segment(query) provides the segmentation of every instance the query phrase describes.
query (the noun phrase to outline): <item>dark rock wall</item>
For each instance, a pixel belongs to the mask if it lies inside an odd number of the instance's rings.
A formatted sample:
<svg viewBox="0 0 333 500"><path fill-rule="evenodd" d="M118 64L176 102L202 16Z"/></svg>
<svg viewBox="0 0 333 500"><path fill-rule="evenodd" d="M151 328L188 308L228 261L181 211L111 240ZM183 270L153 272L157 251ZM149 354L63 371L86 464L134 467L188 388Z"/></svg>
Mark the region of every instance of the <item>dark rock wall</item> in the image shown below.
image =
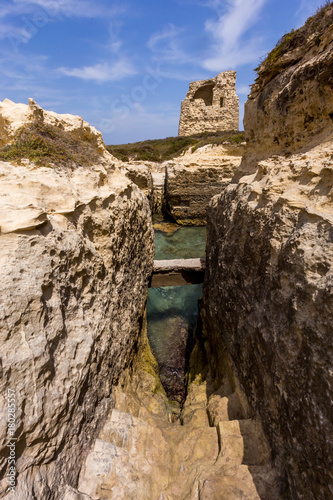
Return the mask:
<svg viewBox="0 0 333 500"><path fill-rule="evenodd" d="M233 181L222 194L213 198L208 213L207 259L203 301L204 333L213 375L221 379L224 355L229 357L254 410L260 417L273 449L275 463L281 467L289 485L289 499L330 499L333 494L332 477L333 437L332 416L333 382L332 344L333 306L333 162L332 127L329 113L332 109L332 93L329 79L322 78L324 69L332 65L332 31L328 30L319 48L310 47L298 63L279 74L268 83L269 87L256 88L246 106L245 131L250 140L249 149ZM299 89L294 91L290 84L297 76L302 75L300 86L307 90L307 97L299 98ZM283 94L286 100L284 106L291 114L287 115L277 103ZM283 131L284 136L276 142L274 137ZM307 127L306 116L312 116L311 124Z"/></svg>

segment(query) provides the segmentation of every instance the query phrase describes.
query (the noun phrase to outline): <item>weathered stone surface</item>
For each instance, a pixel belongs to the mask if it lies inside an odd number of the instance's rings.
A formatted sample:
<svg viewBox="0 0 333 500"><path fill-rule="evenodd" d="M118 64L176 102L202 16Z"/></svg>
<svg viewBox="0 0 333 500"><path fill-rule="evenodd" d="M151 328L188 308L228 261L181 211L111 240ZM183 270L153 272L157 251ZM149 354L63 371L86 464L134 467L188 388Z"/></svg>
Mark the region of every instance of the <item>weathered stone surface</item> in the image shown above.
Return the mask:
<svg viewBox="0 0 333 500"><path fill-rule="evenodd" d="M195 258L193 259L182 259L160 260L154 260L154 272L165 272L186 270L189 271L201 271L205 269L205 259Z"/></svg>
<svg viewBox="0 0 333 500"><path fill-rule="evenodd" d="M151 173L149 167L145 165L130 165L126 164L124 167L125 174L133 183L137 185L142 192L147 196L152 212L156 212L156 205L157 203L155 199L153 178Z"/></svg>
<svg viewBox="0 0 333 500"><path fill-rule="evenodd" d="M178 421L177 414L165 395L158 391L155 378L150 374L136 369L134 378L115 391L115 407L90 452L81 471L77 493L87 494L90 499L129 500L141 499L150 500L207 500L215 499L280 500L275 473L270 464L269 451L259 423L251 420L219 423L220 435L218 440L218 428L209 426L207 415L210 388L206 381L191 384L184 407ZM227 431L228 427L233 429L234 435ZM229 437L236 435L237 443Z"/></svg>
<svg viewBox="0 0 333 500"><path fill-rule="evenodd" d="M303 147L307 150L320 142L325 142L332 130L333 122L333 88L332 75L333 71L332 48L333 28L332 24L321 37L319 46L316 42L316 37L314 33L305 50L301 47L284 55L284 63L289 60L289 67L283 71L283 64L281 60L281 69L275 77L267 82L265 76L269 69L265 63L259 69L257 82L254 86L245 107L246 118L244 124L247 137L254 148L256 159L268 157L275 153L288 152ZM333 19L332 6L326 15Z"/></svg>
<svg viewBox="0 0 333 500"><path fill-rule="evenodd" d="M80 117L69 114L58 114L54 112L44 110L31 98L29 98L29 104L15 103L6 98L2 103L0 100L0 136L5 137L9 140L16 130L22 126L34 121L42 122L46 124L55 126L67 131L74 132L80 136L89 134L90 140L94 140L95 144L99 147L101 153L107 157L115 160L110 153L106 151L101 132L97 131L94 127L90 125Z"/></svg>
<svg viewBox="0 0 333 500"><path fill-rule="evenodd" d="M222 191L230 182L241 161L242 156L245 150L245 144L238 145L234 144L225 144L220 146L207 145L193 152L189 151L185 155L167 163L166 169L165 192L165 208L178 224L185 225L204 225L206 222L206 211L211 198Z"/></svg>
<svg viewBox="0 0 333 500"><path fill-rule="evenodd" d="M148 198L152 212L161 212L164 199L165 175L165 163L134 161L132 163L122 162L116 160L117 164L123 168L128 178L137 185Z"/></svg>
<svg viewBox="0 0 333 500"><path fill-rule="evenodd" d="M235 87L236 81L236 71L227 71L219 74L214 78L190 83L189 90L184 101L182 101L179 128L179 136L185 136L205 132L228 131L239 129L239 99L236 93Z"/></svg>
<svg viewBox="0 0 333 500"><path fill-rule="evenodd" d="M328 28L319 45L313 44L294 65L281 72L265 85L255 87L246 106L245 132L249 137L249 149L231 185L219 196L213 198L208 215L208 237L203 319L208 355L214 376L221 379L225 355L231 359L253 408L260 416L276 457L276 463L281 465L289 482L289 499L328 499L333 495L331 474L333 455L331 405L333 397L332 368L333 276L332 270L333 252L333 136L331 115L333 107L332 76L333 51L332 28Z"/></svg>
<svg viewBox="0 0 333 500"><path fill-rule="evenodd" d="M65 498L79 500L87 497L75 492L80 466L103 419L112 406L111 395L113 385L134 356L145 305L148 278L152 271L154 247L149 205L145 197L112 163L112 157L106 155L99 165L74 169L38 167L27 162L20 166L1 162L0 167L0 284L0 331L1 353L0 426L1 472L0 497L21 500ZM6 494L8 481L5 477L8 456L7 409L7 391L10 387L16 394L16 451L17 485L15 493ZM65 125L72 120L66 115L64 123L61 116L54 118Z"/></svg>

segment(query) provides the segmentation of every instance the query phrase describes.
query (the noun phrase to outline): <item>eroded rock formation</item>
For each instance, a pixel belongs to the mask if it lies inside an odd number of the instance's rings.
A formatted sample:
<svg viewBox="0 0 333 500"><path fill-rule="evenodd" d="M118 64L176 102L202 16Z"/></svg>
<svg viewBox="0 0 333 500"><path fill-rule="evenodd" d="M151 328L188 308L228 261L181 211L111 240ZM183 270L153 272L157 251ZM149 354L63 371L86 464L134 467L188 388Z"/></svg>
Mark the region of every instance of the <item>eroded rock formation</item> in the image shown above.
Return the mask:
<svg viewBox="0 0 333 500"><path fill-rule="evenodd" d="M233 364L253 408L260 417L273 448L276 464L282 468L289 484L289 497L295 499L327 499L333 495L331 470L333 455L331 405L333 395L332 372L333 276L332 270L333 252L333 80L333 30L331 21L323 33L317 34L315 25L308 36L301 31L295 32L295 41L277 62L266 62L259 68L259 77L247 102L244 122L249 148L234 179L222 194L213 198L208 215L208 234L206 276L204 288L204 334L211 367L216 378L223 378L223 359L226 355ZM333 6L327 6L325 15L333 17Z"/></svg>
<svg viewBox="0 0 333 500"><path fill-rule="evenodd" d="M206 221L206 211L211 198L222 191L230 182L240 164L242 156L245 150L245 143L237 144L227 141L222 146L206 145L193 152L189 150L186 154L166 164L166 173L164 199L165 209L180 225L204 225Z"/></svg>
<svg viewBox="0 0 333 500"><path fill-rule="evenodd" d="M249 500L280 500L275 474L271 466L270 451L259 422L252 418L247 405L239 389L233 390L229 382L216 391L209 381L195 380L190 386L187 399L182 411L168 400L151 373L136 367L135 374L129 379L125 376L115 392L115 407L101 430L83 466L77 491L69 491L64 500L96 500L102 498L117 500L156 499L171 500L225 500L245 498Z"/></svg>
<svg viewBox="0 0 333 500"><path fill-rule="evenodd" d="M114 166L113 159L104 148L100 134L78 117L45 112L31 101L29 107L5 101L0 106L8 143L17 128L36 120L67 130L81 131L83 142L88 134L89 143L95 142L100 153L99 162L90 166L61 166L54 164L44 168L23 159L19 165L0 161L0 284L1 385L0 396L1 498L22 500L63 498L63 488L67 485L67 493L77 498L72 487L76 485L81 464L99 427L112 406L112 388L125 368L133 361L145 308L147 284L153 263L154 245L149 203L144 195ZM7 461L8 457L7 401L8 389L15 391L16 412L15 443L17 482L15 493L8 493Z"/></svg>
<svg viewBox="0 0 333 500"><path fill-rule="evenodd" d="M191 82L185 100L182 101L179 128L179 136L185 136L205 132L230 131L239 129L239 99L236 93L235 87L236 81L236 71L226 71L219 74L214 78L206 80Z"/></svg>

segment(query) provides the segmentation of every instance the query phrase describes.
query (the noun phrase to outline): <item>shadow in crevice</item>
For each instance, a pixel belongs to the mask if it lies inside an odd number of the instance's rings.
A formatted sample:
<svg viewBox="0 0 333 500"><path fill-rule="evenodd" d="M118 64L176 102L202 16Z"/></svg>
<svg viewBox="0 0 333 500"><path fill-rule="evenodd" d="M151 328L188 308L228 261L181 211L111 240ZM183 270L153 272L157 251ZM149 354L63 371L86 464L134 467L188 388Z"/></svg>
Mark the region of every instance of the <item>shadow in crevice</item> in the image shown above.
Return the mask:
<svg viewBox="0 0 333 500"><path fill-rule="evenodd" d="M217 429L219 444L219 453L216 464L220 467L220 475L229 474L232 468L234 476L239 478L245 489L252 483L257 491L259 498L263 500L280 500L287 498L285 482L282 477L281 470L273 463L270 446L264 432L259 418L254 412L238 379L235 368L225 348L217 352L211 352L205 329L205 311L200 300L200 312L195 333L195 345L192 353L188 378L190 382L196 381L206 386L207 410L209 425ZM193 390L190 386L189 391Z"/></svg>

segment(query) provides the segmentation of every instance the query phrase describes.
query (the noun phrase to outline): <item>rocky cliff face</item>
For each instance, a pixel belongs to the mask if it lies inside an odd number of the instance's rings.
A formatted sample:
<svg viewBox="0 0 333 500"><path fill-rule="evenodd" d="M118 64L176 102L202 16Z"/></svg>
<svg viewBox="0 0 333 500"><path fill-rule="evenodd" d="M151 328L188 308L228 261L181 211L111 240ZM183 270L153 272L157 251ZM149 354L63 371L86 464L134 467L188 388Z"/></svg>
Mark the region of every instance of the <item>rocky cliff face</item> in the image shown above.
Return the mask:
<svg viewBox="0 0 333 500"><path fill-rule="evenodd" d="M245 143L235 144L231 142L220 146L207 145L193 152L189 151L181 157L166 163L166 171L164 197L165 209L180 225L206 225L206 211L211 198L222 191L230 182L240 164L242 156L245 150Z"/></svg>
<svg viewBox="0 0 333 500"><path fill-rule="evenodd" d="M259 70L259 77L247 103L244 123L249 142L249 148L234 179L221 195L214 197L209 209L206 275L204 289L204 335L213 373L217 379L222 379L223 360L226 355L233 364L253 408L260 417L273 448L276 464L281 467L289 484L288 497L295 499L326 499L332 497L332 435L331 402L333 397L331 340L333 319L333 204L333 84L332 77L333 57L332 22L319 34L313 30L302 45L291 44L278 62L263 64ZM333 7L325 7L325 16L333 16Z"/></svg>
<svg viewBox="0 0 333 500"><path fill-rule="evenodd" d="M131 363L136 349L145 307L147 282L152 269L154 246L149 204L146 198L114 165L111 156L104 149L100 135L80 118L47 113L30 103L30 107L6 101L0 105L8 143L14 131L23 123L52 121L51 125L67 130L81 130L83 142L86 132L99 151L99 161L90 166L80 165L67 167L54 164L44 168L23 159L19 165L0 161L0 267L1 405L0 431L1 469L0 497L20 499L60 499L65 485L76 486L81 465L89 447L112 404L112 389L123 369ZM7 460L9 455L9 441L7 404L9 388L15 393L15 452L17 483L16 492L8 492Z"/></svg>

